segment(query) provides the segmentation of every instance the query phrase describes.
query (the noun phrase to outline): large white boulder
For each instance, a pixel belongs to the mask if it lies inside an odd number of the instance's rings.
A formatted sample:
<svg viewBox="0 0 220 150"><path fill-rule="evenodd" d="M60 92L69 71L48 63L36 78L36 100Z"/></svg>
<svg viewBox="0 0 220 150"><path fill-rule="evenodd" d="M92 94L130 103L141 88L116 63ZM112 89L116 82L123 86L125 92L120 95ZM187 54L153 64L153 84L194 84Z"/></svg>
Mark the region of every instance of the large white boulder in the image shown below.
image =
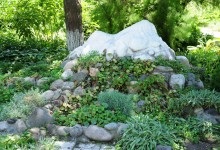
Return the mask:
<svg viewBox="0 0 220 150"><path fill-rule="evenodd" d="M173 50L167 45L157 33L155 26L150 22L146 20L142 20L116 34L110 34L100 31L95 31L83 45L77 48L70 53L69 58L70 59L74 59L80 56L88 53L92 51L96 51L100 53L101 54L105 53L106 55L107 60L110 60L115 56L119 57L130 56L135 59L139 58L143 60L154 60L157 56L162 56L167 59L171 60L175 59L175 54Z"/></svg>

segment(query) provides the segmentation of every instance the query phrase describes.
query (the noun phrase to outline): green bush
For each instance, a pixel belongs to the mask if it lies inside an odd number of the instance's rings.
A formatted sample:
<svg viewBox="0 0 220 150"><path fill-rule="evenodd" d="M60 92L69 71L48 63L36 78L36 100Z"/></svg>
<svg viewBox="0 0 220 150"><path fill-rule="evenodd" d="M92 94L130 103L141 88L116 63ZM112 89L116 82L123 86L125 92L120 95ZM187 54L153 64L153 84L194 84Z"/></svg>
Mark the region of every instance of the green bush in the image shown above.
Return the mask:
<svg viewBox="0 0 220 150"><path fill-rule="evenodd" d="M45 102L42 97L41 94L38 89L33 90L33 89L30 90L24 93L15 93L13 97L10 102L4 104L0 106L1 108L0 116L0 120L5 120L9 118L25 118L32 112L35 107L42 106L46 103Z"/></svg>
<svg viewBox="0 0 220 150"><path fill-rule="evenodd" d="M58 111L57 111L54 113L55 119L59 124L69 126L73 126L78 123L79 124L87 125L94 124L101 126L103 126L111 122L123 122L125 121L127 117L125 115L118 111L111 111L106 109L106 106L100 105L96 105L92 104L88 106L88 105L83 106L80 108L67 115L64 115Z"/></svg>
<svg viewBox="0 0 220 150"><path fill-rule="evenodd" d="M167 126L145 115L138 115L140 116L135 116L129 119L127 123L128 127L122 137L119 141L118 144L121 148L123 150L129 150L127 149L134 150L132 149L141 150L147 150L145 149L151 150L156 149L157 144L158 145L168 145L172 146L174 144L175 136Z"/></svg>
<svg viewBox="0 0 220 150"><path fill-rule="evenodd" d="M131 95L126 95L117 91L109 91L111 90L99 93L98 98L98 102L101 104L106 104L107 108L108 109L114 111L119 111L123 114L129 116L131 115L132 110L132 106L133 104Z"/></svg>
<svg viewBox="0 0 220 150"><path fill-rule="evenodd" d="M203 109L214 108L220 112L220 93L213 91L211 91L206 89L204 90L192 90L186 93L181 95L179 98L175 98L170 100L168 105L169 110L170 110L175 113L179 114L186 113L192 113L190 112L194 110L193 109L202 107Z"/></svg>

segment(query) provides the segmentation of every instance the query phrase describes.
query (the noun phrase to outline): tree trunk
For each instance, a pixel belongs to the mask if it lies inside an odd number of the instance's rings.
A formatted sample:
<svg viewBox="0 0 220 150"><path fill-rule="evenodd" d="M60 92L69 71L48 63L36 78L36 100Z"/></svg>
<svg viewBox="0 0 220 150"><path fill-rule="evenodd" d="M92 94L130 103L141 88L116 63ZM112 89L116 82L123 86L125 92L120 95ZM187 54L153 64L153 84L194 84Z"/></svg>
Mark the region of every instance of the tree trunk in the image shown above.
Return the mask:
<svg viewBox="0 0 220 150"><path fill-rule="evenodd" d="M65 20L66 25L67 43L68 49L69 51L73 51L76 48L83 44L83 37L82 20L82 15L81 0L64 0L64 4Z"/></svg>

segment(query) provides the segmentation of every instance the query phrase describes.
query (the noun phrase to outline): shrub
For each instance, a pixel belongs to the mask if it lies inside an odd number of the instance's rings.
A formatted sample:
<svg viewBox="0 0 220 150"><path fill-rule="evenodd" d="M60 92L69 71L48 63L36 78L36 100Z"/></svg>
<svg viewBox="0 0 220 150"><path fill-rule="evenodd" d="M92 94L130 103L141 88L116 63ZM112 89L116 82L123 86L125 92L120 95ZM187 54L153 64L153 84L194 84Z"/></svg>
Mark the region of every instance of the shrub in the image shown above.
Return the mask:
<svg viewBox="0 0 220 150"><path fill-rule="evenodd" d="M119 111L125 115L129 116L131 115L132 107L132 100L130 95L126 95L122 93L115 91L107 91L99 93L98 98L98 102L101 104L107 104L107 109L117 111Z"/></svg>
<svg viewBox="0 0 220 150"><path fill-rule="evenodd" d="M46 103L45 102L41 96L41 94L38 89L32 89L24 93L17 93L15 94L10 102L2 105L1 108L0 116L0 120L4 120L10 118L25 118L30 114L34 107L40 106L44 106L42 105Z"/></svg>
<svg viewBox="0 0 220 150"><path fill-rule="evenodd" d="M148 149L151 150L156 149L156 146L160 144L161 145L168 145L172 146L174 143L175 136L166 125L162 124L159 122L145 115L138 115L140 116L135 116L129 119L127 123L128 127L122 137L121 140L119 140L118 144L121 148L122 150L135 149L140 150L144 150Z"/></svg>
<svg viewBox="0 0 220 150"><path fill-rule="evenodd" d="M87 125L94 124L101 126L103 126L111 122L123 122L126 120L126 116L121 113L122 112L117 111L113 111L107 110L105 106L101 105L97 105L91 104L93 105L86 105L65 116L66 115L60 114L62 115L58 114L61 112L56 111L54 115L57 122L63 125L69 126L73 126L78 123L79 124Z"/></svg>
<svg viewBox="0 0 220 150"><path fill-rule="evenodd" d="M183 94L178 98L172 99L169 101L168 108L173 112L178 114L182 114L185 110L186 111L189 113L191 112L189 111L195 108L199 108L201 107L205 109L214 107L216 109L219 111L220 111L220 93L213 91L211 91L206 89L204 90L192 90L184 94Z"/></svg>

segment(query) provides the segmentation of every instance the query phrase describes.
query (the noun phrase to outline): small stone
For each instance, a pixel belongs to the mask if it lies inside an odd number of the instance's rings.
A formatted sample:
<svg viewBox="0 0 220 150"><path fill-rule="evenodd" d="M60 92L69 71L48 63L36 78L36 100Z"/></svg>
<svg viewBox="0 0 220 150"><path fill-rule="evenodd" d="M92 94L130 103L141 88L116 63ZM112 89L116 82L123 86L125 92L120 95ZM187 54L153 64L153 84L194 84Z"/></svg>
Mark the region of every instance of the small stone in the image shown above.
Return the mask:
<svg viewBox="0 0 220 150"><path fill-rule="evenodd" d="M84 130L84 134L90 139L97 141L104 142L110 141L114 138L113 137L108 131L103 128L99 127L95 125L90 125L89 127Z"/></svg>
<svg viewBox="0 0 220 150"><path fill-rule="evenodd" d="M60 150L72 150L76 144L76 142L75 141L71 142L59 141L57 141L54 143L55 147L56 147Z"/></svg>
<svg viewBox="0 0 220 150"><path fill-rule="evenodd" d="M61 79L59 79L55 81L51 84L50 89L53 90L54 90L62 88L64 81Z"/></svg>
<svg viewBox="0 0 220 150"><path fill-rule="evenodd" d="M89 70L89 75L92 77L96 77L99 71L99 69L98 68L94 68L90 67Z"/></svg>
<svg viewBox="0 0 220 150"><path fill-rule="evenodd" d="M8 126L7 121L1 121L0 124L0 132L3 132L7 130Z"/></svg>
<svg viewBox="0 0 220 150"><path fill-rule="evenodd" d="M78 137L82 135L83 131L83 129L81 125L78 124L74 126L69 128L69 132L72 137Z"/></svg>
<svg viewBox="0 0 220 150"><path fill-rule="evenodd" d="M175 74L171 75L170 79L169 84L172 89L179 89L177 88L183 89L185 84L185 79L184 75L180 74Z"/></svg>
<svg viewBox="0 0 220 150"><path fill-rule="evenodd" d="M170 146L166 146L158 145L156 148L156 150L172 150L172 147Z"/></svg>
<svg viewBox="0 0 220 150"><path fill-rule="evenodd" d="M15 118L9 118L11 119L7 119L7 123L9 124L13 124L18 120Z"/></svg>
<svg viewBox="0 0 220 150"><path fill-rule="evenodd" d="M196 115L200 115L204 113L204 109L202 108L196 108L194 111L194 112Z"/></svg>
<svg viewBox="0 0 220 150"><path fill-rule="evenodd" d="M43 93L42 94L43 99L45 99L47 101L51 101L53 99L54 93L52 90L48 90Z"/></svg>
<svg viewBox="0 0 220 150"><path fill-rule="evenodd" d="M74 81L81 82L85 80L88 75L88 71L87 70L84 70L80 71L78 73L74 73L73 76L72 80Z"/></svg>
<svg viewBox="0 0 220 150"><path fill-rule="evenodd" d="M117 132L117 136L119 137L123 135L125 131L128 127L128 125L124 123L119 123L119 126Z"/></svg>
<svg viewBox="0 0 220 150"><path fill-rule="evenodd" d="M39 78L41 79L37 80L37 86L42 86L49 81L49 78L47 77L42 77L44 78Z"/></svg>
<svg viewBox="0 0 220 150"><path fill-rule="evenodd" d="M78 62L76 58L75 60L72 60L66 63L64 67L64 70L72 69L77 63Z"/></svg>
<svg viewBox="0 0 220 150"><path fill-rule="evenodd" d="M85 94L85 90L80 86L76 88L73 93L75 96L79 96L77 95L81 96Z"/></svg>
<svg viewBox="0 0 220 150"><path fill-rule="evenodd" d="M204 89L204 85L202 81L200 80L198 80L195 84L196 88L200 89Z"/></svg>
<svg viewBox="0 0 220 150"><path fill-rule="evenodd" d="M19 133L20 133L24 132L27 128L27 127L23 120L19 119L18 119L15 124L16 131Z"/></svg>
<svg viewBox="0 0 220 150"><path fill-rule="evenodd" d="M52 100L56 100L57 99L61 96L62 90L60 89L58 89L54 91L54 96L53 94Z"/></svg>
<svg viewBox="0 0 220 150"><path fill-rule="evenodd" d="M26 123L29 128L36 127L41 127L46 125L47 124L51 123L53 121L53 117L52 116L49 112L49 111L44 108L36 108L28 118L26 122Z"/></svg>
<svg viewBox="0 0 220 150"><path fill-rule="evenodd" d="M36 85L36 83L35 78L29 77L25 77L24 80L24 82L28 83L32 85Z"/></svg>
<svg viewBox="0 0 220 150"><path fill-rule="evenodd" d="M117 129L119 125L117 123L113 122L108 124L107 124L103 127L107 130L117 130Z"/></svg>
<svg viewBox="0 0 220 150"><path fill-rule="evenodd" d="M73 73L71 69L68 69L66 70L62 73L61 78L65 81L69 80L73 78Z"/></svg>
<svg viewBox="0 0 220 150"><path fill-rule="evenodd" d="M156 66L153 72L158 72L162 73L169 72L173 72L173 69L171 67L161 66Z"/></svg>
<svg viewBox="0 0 220 150"><path fill-rule="evenodd" d="M73 90L74 88L74 83L72 82L64 82L62 88L62 90Z"/></svg>
<svg viewBox="0 0 220 150"><path fill-rule="evenodd" d="M48 124L46 127L48 131L51 135L57 136L61 136L61 137L66 136L70 133L68 131L69 129L68 130L69 127L64 126L60 126L53 124Z"/></svg>
<svg viewBox="0 0 220 150"><path fill-rule="evenodd" d="M176 56L176 60L178 61L182 64L188 67L190 67L189 60L184 56Z"/></svg>

